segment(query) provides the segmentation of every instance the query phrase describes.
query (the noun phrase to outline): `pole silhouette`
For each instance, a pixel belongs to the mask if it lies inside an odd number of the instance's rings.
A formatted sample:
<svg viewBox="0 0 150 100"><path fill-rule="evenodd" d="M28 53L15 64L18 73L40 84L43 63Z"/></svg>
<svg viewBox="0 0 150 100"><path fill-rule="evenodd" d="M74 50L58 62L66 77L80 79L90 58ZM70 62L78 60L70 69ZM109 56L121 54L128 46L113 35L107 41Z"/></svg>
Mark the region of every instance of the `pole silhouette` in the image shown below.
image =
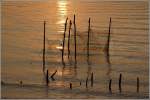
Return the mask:
<svg viewBox="0 0 150 100"><path fill-rule="evenodd" d="M94 79L93 76L93 72L91 75L91 87L93 87L93 83Z"/></svg>
<svg viewBox="0 0 150 100"><path fill-rule="evenodd" d="M72 91L72 83L70 83L70 88Z"/></svg>
<svg viewBox="0 0 150 100"><path fill-rule="evenodd" d="M108 36L107 43L107 54L109 58L109 54L110 42L110 38L111 26L111 21L112 23L111 18L110 16L109 28Z"/></svg>
<svg viewBox="0 0 150 100"><path fill-rule="evenodd" d="M64 65L64 53L65 41L65 37L67 26L67 22L68 18L67 16L65 23L64 34L63 38L63 42L62 55L62 61Z"/></svg>
<svg viewBox="0 0 150 100"><path fill-rule="evenodd" d="M77 61L76 60L76 25L75 18L75 14L74 17L74 37L75 49L75 65Z"/></svg>
<svg viewBox="0 0 150 100"><path fill-rule="evenodd" d="M111 87L112 79L110 79L109 82L109 92L112 93L112 91Z"/></svg>
<svg viewBox="0 0 150 100"><path fill-rule="evenodd" d="M88 35L87 48L87 57L89 57L89 41L90 29L90 19L89 17L89 21L88 24L89 22L88 29Z"/></svg>
<svg viewBox="0 0 150 100"><path fill-rule="evenodd" d="M139 93L139 77L137 77L137 93Z"/></svg>
<svg viewBox="0 0 150 100"><path fill-rule="evenodd" d="M69 60L70 52L70 32L72 23L70 19L69 31L68 38L68 58Z"/></svg>
<svg viewBox="0 0 150 100"><path fill-rule="evenodd" d="M43 72L45 69L45 31L46 21L44 21L44 31L43 44Z"/></svg>
<svg viewBox="0 0 150 100"><path fill-rule="evenodd" d="M46 78L46 84L48 87L49 81L49 74L47 69Z"/></svg>
<svg viewBox="0 0 150 100"><path fill-rule="evenodd" d="M122 74L120 74L119 79L119 91L121 94L122 90L121 86L122 78Z"/></svg>

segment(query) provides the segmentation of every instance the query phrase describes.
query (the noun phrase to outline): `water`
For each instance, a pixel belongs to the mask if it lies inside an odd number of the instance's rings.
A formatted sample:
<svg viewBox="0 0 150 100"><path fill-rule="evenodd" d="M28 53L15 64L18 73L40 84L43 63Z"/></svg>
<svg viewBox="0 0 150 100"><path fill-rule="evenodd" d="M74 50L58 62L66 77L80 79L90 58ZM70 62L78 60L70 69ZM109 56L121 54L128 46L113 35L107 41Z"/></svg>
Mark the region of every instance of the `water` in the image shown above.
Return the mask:
<svg viewBox="0 0 150 100"><path fill-rule="evenodd" d="M148 49L148 1L103 1L67 0L46 0L44 1L3 1L2 4L2 72L2 81L7 84L2 85L2 98L148 98L149 92L149 82ZM70 61L68 61L67 54L68 29L67 29L65 49L65 59L66 65L64 66L61 59L61 51L58 49L62 44L64 28L64 24L67 17L73 21L73 15L76 14L77 36L77 66L74 65L74 50L73 25L71 31L71 50ZM55 81L50 80L49 87L45 87L45 81L42 69L42 60L43 38L43 21L46 20L46 69L49 69L49 73L50 75L57 70L55 77ZM112 19L110 49L110 57L108 58L104 52L104 48L106 44L107 40L109 21L110 16ZM91 17L90 49L89 65L87 61L86 49L88 22L88 17ZM90 79L92 71L94 74L94 85L92 88L89 81L88 90L84 84L88 75ZM120 95L118 88L118 79L121 72L122 74L122 92ZM138 76L140 80L140 92L136 94L136 79ZM110 94L108 89L109 79L112 79L112 94ZM69 87L70 82L74 88L70 91ZM23 86L18 85L21 80L23 82ZM108 63L108 59L110 60L110 64ZM81 86L79 85L81 80Z"/></svg>

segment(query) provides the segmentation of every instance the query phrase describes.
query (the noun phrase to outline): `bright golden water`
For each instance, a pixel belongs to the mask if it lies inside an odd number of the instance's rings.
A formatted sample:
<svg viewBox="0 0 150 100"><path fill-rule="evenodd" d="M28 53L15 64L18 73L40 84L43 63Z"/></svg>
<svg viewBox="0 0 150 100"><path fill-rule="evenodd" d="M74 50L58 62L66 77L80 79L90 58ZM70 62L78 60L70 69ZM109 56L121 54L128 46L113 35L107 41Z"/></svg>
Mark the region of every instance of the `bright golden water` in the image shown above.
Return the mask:
<svg viewBox="0 0 150 100"><path fill-rule="evenodd" d="M44 1L3 1L2 4L2 69L1 73L2 77L2 81L7 84L2 85L2 98L148 98L149 78L148 53L148 2L124 1L118 1L74 0L46 0ZM76 14L77 36L77 66L74 65L74 43L73 26L71 30L71 56L69 61L67 56L68 26L67 27L65 50L65 58L66 66L62 65L61 57L62 41L63 40L64 24L67 17L73 21L73 15ZM46 69L49 69L49 76L57 70L55 77L55 81L50 80L49 88L45 86L45 81L42 69L42 60L43 38L43 21L46 20ZM110 47L110 64L106 61L108 59L103 50L107 40L109 21L110 16L112 19ZM89 16L91 19L90 48L90 55L89 59L90 63L88 65L86 53L88 22ZM94 87L90 87L90 81L89 86L87 90L85 85L86 77L91 75L92 71L94 74ZM122 92L120 95L118 88L118 79L121 72L122 74ZM140 92L136 94L136 80L138 76L140 80ZM112 79L112 94L109 93L108 87L109 79ZM69 83L72 83L73 90L69 90ZM23 86L19 86L20 81L23 81ZM81 80L81 86L79 85Z"/></svg>

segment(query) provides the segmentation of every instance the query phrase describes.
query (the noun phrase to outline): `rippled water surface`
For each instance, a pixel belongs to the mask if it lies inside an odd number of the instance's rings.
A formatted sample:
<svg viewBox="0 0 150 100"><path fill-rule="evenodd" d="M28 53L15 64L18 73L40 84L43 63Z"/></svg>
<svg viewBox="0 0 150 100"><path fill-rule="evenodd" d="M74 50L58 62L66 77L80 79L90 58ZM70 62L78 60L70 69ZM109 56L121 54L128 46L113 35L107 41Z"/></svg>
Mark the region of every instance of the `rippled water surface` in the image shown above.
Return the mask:
<svg viewBox="0 0 150 100"><path fill-rule="evenodd" d="M3 1L2 4L2 69L1 73L2 81L6 84L2 84L2 98L148 98L149 78L148 53L148 2L144 1L117 1L73 0L47 0L43 1ZM61 52L60 48L62 43L64 30L64 24L67 17L68 17L68 24L70 19L73 23L73 15L76 14L77 37L77 65L74 64L74 29L73 24L71 29L70 48L70 59L68 60L68 50L67 46L68 42L68 30L69 24L67 27L64 59L66 65L62 65ZM43 34L43 25L44 19L46 22L46 67L49 71L49 76L57 70L55 77L55 81L50 80L49 87L45 86L45 79L42 66ZM107 41L109 22L110 16L112 20L111 28L110 45L109 51L111 55L108 57L104 51ZM88 21L89 16L91 19L90 44L90 50L89 63L87 60L87 43ZM122 93L119 93L118 86L118 80L120 72L122 75ZM139 77L140 83L139 93L136 92L136 83L137 77ZM94 76L94 86L90 87L90 82L91 72ZM108 87L110 78L112 81L112 95L109 91ZM87 76L89 76L89 81L88 88L86 88L85 84ZM69 84L72 83L72 90L69 89ZM22 81L23 86L18 85Z"/></svg>

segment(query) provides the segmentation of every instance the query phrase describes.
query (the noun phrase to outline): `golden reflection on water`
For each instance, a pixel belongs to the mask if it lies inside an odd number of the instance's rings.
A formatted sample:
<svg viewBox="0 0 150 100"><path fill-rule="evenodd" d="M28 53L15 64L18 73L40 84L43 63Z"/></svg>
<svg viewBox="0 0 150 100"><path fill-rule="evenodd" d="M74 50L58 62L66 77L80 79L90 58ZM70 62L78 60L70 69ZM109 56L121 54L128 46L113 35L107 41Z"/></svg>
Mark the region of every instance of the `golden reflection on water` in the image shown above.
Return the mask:
<svg viewBox="0 0 150 100"><path fill-rule="evenodd" d="M67 15L67 7L68 1L66 0L58 0L57 3L58 13L57 13L59 18L58 19L57 23L55 24L60 24L64 23Z"/></svg>
<svg viewBox="0 0 150 100"><path fill-rule="evenodd" d="M61 46L57 46L56 49L62 50L64 48Z"/></svg>
<svg viewBox="0 0 150 100"><path fill-rule="evenodd" d="M74 72L73 68L69 67L65 67L67 68L59 68L57 71L57 75L59 76L63 76L61 77L65 76L72 77L75 72Z"/></svg>

